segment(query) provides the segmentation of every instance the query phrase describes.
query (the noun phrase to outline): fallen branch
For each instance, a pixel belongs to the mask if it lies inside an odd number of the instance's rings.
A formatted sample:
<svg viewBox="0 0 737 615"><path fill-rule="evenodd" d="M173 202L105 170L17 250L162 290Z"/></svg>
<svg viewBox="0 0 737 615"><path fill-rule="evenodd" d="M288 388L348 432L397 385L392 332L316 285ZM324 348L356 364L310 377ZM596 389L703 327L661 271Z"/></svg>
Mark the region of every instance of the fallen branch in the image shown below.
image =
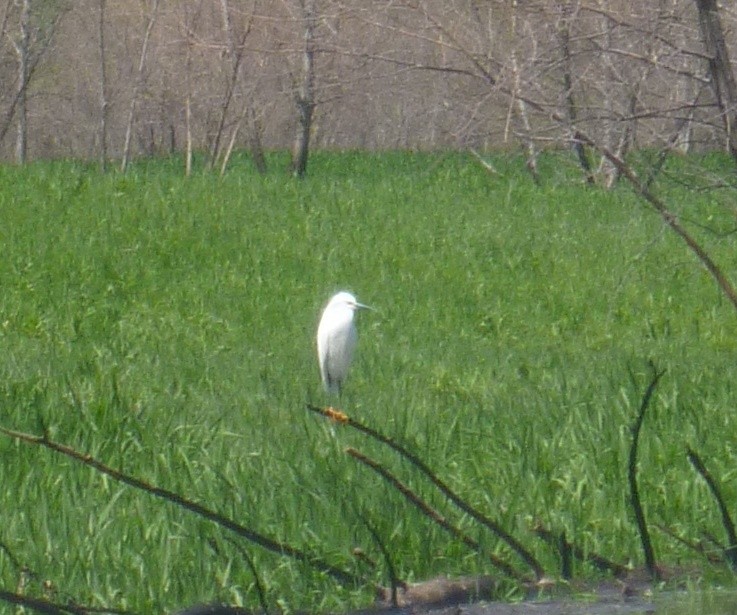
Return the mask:
<svg viewBox="0 0 737 615"><path fill-rule="evenodd" d="M361 519L382 553L387 567L387 571L390 579L391 586L390 599L392 607L399 607L398 597L397 593L399 587L406 588L406 583L401 580L397 575L395 566L388 550L381 538L378 532L368 520L365 516L361 515Z"/></svg>
<svg viewBox="0 0 737 615"><path fill-rule="evenodd" d="M612 573L615 577L620 578L626 576L629 571L627 567L612 561L594 552L586 552L580 547L566 540L564 535L557 536L550 530L539 523L533 529L535 534L552 546L558 548L563 551L567 551L580 561L591 563L600 571ZM566 557L562 554L563 559Z"/></svg>
<svg viewBox="0 0 737 615"><path fill-rule="evenodd" d="M509 546L534 572L538 580L544 577L544 571L541 565L527 549L507 532L497 523L470 505L454 492L418 457L390 438L340 412L336 412L333 408L322 408L307 404L307 409L312 412L323 415L349 427L353 428L388 446L407 460L430 480L447 498L461 510L483 525Z"/></svg>
<svg viewBox="0 0 737 615"><path fill-rule="evenodd" d="M644 553L646 568L651 577L656 581L660 576L656 566L654 553L641 502L637 482L637 457L639 437L645 413L658 382L665 371L658 372L652 364L653 375L652 379L644 394L637 418L632 428L632 441L629 458L628 473L631 503L633 508Z"/></svg>
<svg viewBox="0 0 737 615"><path fill-rule="evenodd" d="M719 488L714 479L706 468L698 454L689 447L687 451L688 460L705 481L718 505L721 515L724 528L727 535L728 544L723 551L725 559L733 570L737 571L737 536L734 523L730 515Z"/></svg>
<svg viewBox="0 0 737 615"><path fill-rule="evenodd" d="M661 524L655 525L655 527L673 540L702 556L710 563L715 564L723 563L723 558L717 556L707 550L702 541L697 542L693 542L676 534L673 530Z"/></svg>
<svg viewBox="0 0 737 615"><path fill-rule="evenodd" d="M81 453L70 447L50 440L45 436L41 437L0 427L0 432L12 438L31 444L41 446L54 451L90 467L118 481L178 506L210 521L221 527L274 553L287 556L309 565L331 576L339 582L350 585L361 585L365 581L351 573L338 568L314 556L289 545L282 543L251 530L222 515L166 489L149 484L142 480L123 473L108 466L88 454Z"/></svg>
<svg viewBox="0 0 737 615"><path fill-rule="evenodd" d="M418 496L408 487L377 462L368 457L357 450L349 447L345 452L376 472L397 490L422 513L450 534L478 553L486 555L492 563L510 577L522 582L526 581L520 574L506 562L493 554L484 552L480 544L453 525L439 513Z"/></svg>
<svg viewBox="0 0 737 615"><path fill-rule="evenodd" d="M698 258L717 283L720 288L732 304L737 310L737 291L716 263L705 250L686 230L680 223L677 215L669 210L663 201L650 191L649 187L643 183L631 167L607 148L603 146L582 132L578 132L576 138L582 142L596 149L616 167L620 174L626 178L634 189L635 193L648 202L659 214L663 220L686 244Z"/></svg>
<svg viewBox="0 0 737 615"><path fill-rule="evenodd" d="M238 543L234 540L229 540L230 543L239 551L246 562L254 578L254 583L263 614L265 615L269 615L268 602L267 604L266 595L257 570L255 564L243 545Z"/></svg>
<svg viewBox="0 0 737 615"><path fill-rule="evenodd" d="M477 150L471 147L468 151L469 151L484 169L490 174L498 176L500 174L497 170L489 161L485 160Z"/></svg>
<svg viewBox="0 0 737 615"><path fill-rule="evenodd" d="M4 590L0 590L0 601L34 610L36 612L48 615L65 615L69 614L78 615L87 615L92 611L86 607L79 606L71 604L56 604L43 599L33 598ZM96 611L99 612L107 612L105 611Z"/></svg>

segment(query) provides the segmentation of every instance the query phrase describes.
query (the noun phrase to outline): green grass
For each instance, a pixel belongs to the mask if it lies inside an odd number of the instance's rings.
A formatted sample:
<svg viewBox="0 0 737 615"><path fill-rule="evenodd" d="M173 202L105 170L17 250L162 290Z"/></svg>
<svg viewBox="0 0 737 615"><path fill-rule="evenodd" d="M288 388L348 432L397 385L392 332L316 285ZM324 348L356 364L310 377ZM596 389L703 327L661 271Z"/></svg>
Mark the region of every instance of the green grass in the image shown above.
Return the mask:
<svg viewBox="0 0 737 615"><path fill-rule="evenodd" d="M386 569L361 516L368 518L385 540L403 579L494 571L488 562L430 523L376 476L342 452L350 444L377 459L486 547L518 564L506 549L447 504L413 468L387 449L305 412L305 402L324 404L314 352L314 334L321 306L335 290L346 288L379 311L360 314L360 347L341 404L350 415L385 432L415 451L454 489L503 525L533 551L553 576L559 568L555 554L529 532L535 519L613 560L643 562L626 490L629 429L650 376L648 360L667 370L645 419L640 450L640 485L648 519L696 541L704 530L723 536L717 509L684 456L687 444L699 450L731 502L735 502L737 319L733 308L687 249L625 186L609 192L583 187L563 156L543 156L544 188L534 187L518 157L497 158L498 177L461 155L322 153L313 156L310 177L303 183L286 178L282 156L274 156L272 173L261 178L242 160L222 179L201 172L186 180L175 161L142 161L125 176L66 161L0 168L0 349L0 424L6 428L43 433L126 472L199 502L251 528L386 584ZM15 589L22 565L37 573L27 592L39 596L43 579L52 581L61 599L159 613L210 599L258 606L253 578L240 549L251 556L273 606L333 610L370 602L371 589L339 586L320 572L245 542L177 507L112 481L73 461L4 437L0 438L0 588ZM666 176L660 188L680 215L726 231L735 219L721 191L691 191ZM693 231L732 278L737 264L736 238L693 226ZM666 564L704 563L654 529L655 554ZM375 572L361 569L350 554L358 546L380 563ZM716 570L704 566L705 583L730 582ZM589 566L577 565L577 577L594 576Z"/></svg>

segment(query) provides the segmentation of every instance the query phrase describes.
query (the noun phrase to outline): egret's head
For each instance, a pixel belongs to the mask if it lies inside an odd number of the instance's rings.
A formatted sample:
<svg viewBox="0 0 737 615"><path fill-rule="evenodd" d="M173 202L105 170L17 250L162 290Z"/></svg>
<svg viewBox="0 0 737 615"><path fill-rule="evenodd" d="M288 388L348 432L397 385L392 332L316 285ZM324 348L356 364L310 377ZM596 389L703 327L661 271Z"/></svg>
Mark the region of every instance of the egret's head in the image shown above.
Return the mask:
<svg viewBox="0 0 737 615"><path fill-rule="evenodd" d="M339 307L345 307L355 311L359 309L373 309L369 306L359 303L354 295L345 291L341 291L332 297L328 304L327 308Z"/></svg>

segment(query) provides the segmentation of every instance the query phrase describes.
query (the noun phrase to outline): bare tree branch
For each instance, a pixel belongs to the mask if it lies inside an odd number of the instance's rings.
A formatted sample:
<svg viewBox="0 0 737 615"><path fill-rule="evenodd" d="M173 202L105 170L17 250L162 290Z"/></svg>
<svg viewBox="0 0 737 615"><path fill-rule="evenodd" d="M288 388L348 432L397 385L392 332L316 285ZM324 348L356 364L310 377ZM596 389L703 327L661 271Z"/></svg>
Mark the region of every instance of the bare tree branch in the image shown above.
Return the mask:
<svg viewBox="0 0 737 615"><path fill-rule="evenodd" d="M100 76L99 88L100 103L99 138L100 142L99 161L100 171L105 172L107 163L108 115L109 107L107 90L108 86L107 81L105 33L105 18L106 0L99 0L98 9L99 64Z"/></svg>
<svg viewBox="0 0 737 615"><path fill-rule="evenodd" d="M137 71L133 87L126 126L125 138L121 163L121 171L126 171L130 158L131 140L136 108L138 101L139 93L143 83L143 77L151 32L156 21L160 0L153 0L153 4L147 19L147 23L141 47Z"/></svg>
<svg viewBox="0 0 737 615"><path fill-rule="evenodd" d="M724 550L724 556L732 569L737 571L737 536L734 523L716 481L706 467L698 454L689 447L687 453L688 460L705 481L717 503L722 519L723 526L727 535L728 544Z"/></svg>
<svg viewBox="0 0 737 615"><path fill-rule="evenodd" d="M579 132L578 139L596 149L616 166L624 177L629 181L636 193L646 200L660 215L664 221L686 244L699 259L715 280L720 288L730 301L735 309L737 309L737 292L721 269L705 250L686 230L681 224L676 214L670 211L664 202L653 193L639 178L632 168L621 159L587 135Z"/></svg>
<svg viewBox="0 0 737 615"><path fill-rule="evenodd" d="M364 580L330 564L310 554L284 543L279 542L247 528L224 516L169 490L151 484L106 465L88 454L82 453L66 445L52 441L45 436L37 436L0 427L0 433L24 443L43 447L63 455L117 481L171 503L211 522L274 553L290 557L319 569L340 582L352 585L360 585Z"/></svg>
<svg viewBox="0 0 737 615"><path fill-rule="evenodd" d="M301 5L303 21L303 34L302 67L300 83L295 90L295 100L298 112L298 126L292 153L292 173L297 177L301 178L305 176L307 169L313 114L316 106L315 97L315 70L314 66L315 46L315 32L317 24L317 17L315 0L299 0Z"/></svg>
<svg viewBox="0 0 737 615"><path fill-rule="evenodd" d="M380 464L357 450L350 447L346 449L346 453L376 472L397 490L422 513L447 532L477 553L486 555L494 566L503 571L506 575L519 581L524 581L523 577L513 568L509 564L492 553L486 552L479 543L460 530L418 496L406 485L400 481Z"/></svg>
<svg viewBox="0 0 737 615"><path fill-rule="evenodd" d="M708 58L712 86L724 125L729 151L737 165L737 158L737 87L728 52L720 19L716 0L695 0L698 10L701 29Z"/></svg>
<svg viewBox="0 0 737 615"><path fill-rule="evenodd" d="M637 460L639 437L645 413L658 382L664 372L658 372L652 365L653 375L651 381L644 393L639 411L634 424L631 429L632 435L628 466L628 479L630 491L630 497L645 557L646 568L652 579L657 580L660 574L656 565L654 553L639 494L637 479Z"/></svg>
<svg viewBox="0 0 737 615"><path fill-rule="evenodd" d="M534 556L517 540L506 531L501 525L470 505L457 494L429 468L425 462L397 442L374 429L346 415L331 408L325 409L309 404L305 407L312 412L330 418L348 426L388 446L407 460L433 483L454 505L490 530L494 534L508 545L534 572L537 578L540 579L545 575L542 566Z"/></svg>

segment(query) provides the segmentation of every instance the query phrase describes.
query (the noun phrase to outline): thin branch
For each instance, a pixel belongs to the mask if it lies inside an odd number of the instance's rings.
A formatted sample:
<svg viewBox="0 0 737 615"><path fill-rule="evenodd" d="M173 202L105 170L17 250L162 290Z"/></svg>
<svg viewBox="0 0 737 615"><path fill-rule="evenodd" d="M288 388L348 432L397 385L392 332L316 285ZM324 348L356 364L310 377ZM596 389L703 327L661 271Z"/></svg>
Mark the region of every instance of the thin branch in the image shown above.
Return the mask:
<svg viewBox="0 0 737 615"><path fill-rule="evenodd" d="M127 168L130 157L130 151L133 125L135 118L135 113L138 100L139 92L143 82L143 76L149 43L151 35L156 19L160 0L153 0L153 6L147 22L141 47L136 77L134 81L126 128L122 159L121 164L121 171L124 172Z"/></svg>
<svg viewBox="0 0 737 615"><path fill-rule="evenodd" d="M707 550L702 541L696 543L676 534L672 529L660 524L654 526L660 531L678 543L704 557L709 563L714 564L724 563L723 558L717 556L713 553Z"/></svg>
<svg viewBox="0 0 737 615"><path fill-rule="evenodd" d="M584 133L580 131L576 134L578 139L594 148L611 161L621 174L629 181L636 193L648 202L655 209L670 228L679 236L699 259L715 280L722 291L737 310L737 292L729 280L705 250L686 230L680 223L677 215L670 211L663 201L657 197L639 177L631 167L608 149Z"/></svg>
<svg viewBox="0 0 737 615"><path fill-rule="evenodd" d="M209 167L213 167L221 152L221 143L227 117L237 88L241 65L244 57L245 43L251 31L253 23L253 14L250 14L247 22L237 43L233 40L232 25L230 21L229 9L226 1L221 2L228 55L231 59L231 72L226 88L225 96L220 108L220 117L210 153ZM227 162L227 157L221 168L221 176L224 172ZM233 136L233 142L240 126L240 120Z"/></svg>
<svg viewBox="0 0 737 615"><path fill-rule="evenodd" d="M476 552L487 556L492 563L510 577L522 582L526 580L519 573L506 562L491 553L485 553L480 544L452 524L417 495L413 491L377 462L353 448L349 447L345 452L376 472L398 491L421 512L435 523Z"/></svg>
<svg viewBox="0 0 737 615"><path fill-rule="evenodd" d="M379 548L386 564L391 586L390 600L391 604L395 608L399 606L397 593L399 587L406 587L406 584L398 576L391 556L384 542L381 538L378 532L368 520L365 515L360 515L361 519Z"/></svg>
<svg viewBox="0 0 737 615"><path fill-rule="evenodd" d="M480 153L474 148L470 148L468 151L472 154L483 168L490 174L498 176L500 174L493 165L482 157Z"/></svg>
<svg viewBox="0 0 737 615"><path fill-rule="evenodd" d="M493 84L494 82L488 77L470 69L466 69L450 66L441 66L379 54L364 52L358 52L336 48L331 48L325 45L314 49L316 54L328 54L381 62L398 66L403 68L465 76L483 80L484 82Z"/></svg>
<svg viewBox="0 0 737 615"><path fill-rule="evenodd" d="M556 547L560 550L569 551L578 561L588 562L602 572L608 572L619 578L626 576L629 571L627 567L621 564L612 561L594 552L584 550L576 544L567 541L564 536L558 537L550 530L539 523L533 529L534 533L551 545Z"/></svg>
<svg viewBox="0 0 737 615"><path fill-rule="evenodd" d="M332 408L325 409L307 404L306 408L310 411L325 416L357 430L388 446L407 460L433 483L449 500L461 510L486 527L499 538L505 542L534 572L538 580L544 576L544 571L540 563L535 558L524 546L501 527L501 525L474 508L459 496L447 485L418 457L390 438L342 413L338 413Z"/></svg>
<svg viewBox="0 0 737 615"><path fill-rule="evenodd" d="M630 449L628 468L628 477L631 502L634 512L645 557L646 569L653 579L658 580L659 572L656 566L654 553L640 499L637 481L637 457L639 437L645 413L658 382L665 371L658 372L652 364L653 377L644 394L636 420L631 429L632 433L632 443Z"/></svg>
<svg viewBox="0 0 737 615"><path fill-rule="evenodd" d="M77 461L115 480L162 499L202 517L231 532L252 542L273 553L287 556L309 565L331 576L339 582L350 585L360 585L364 580L351 573L338 568L310 554L284 543L279 542L249 529L224 516L171 491L156 486L112 468L88 454L81 453L70 447L50 440L45 436L41 437L0 427L0 433L23 442L44 447Z"/></svg>
<svg viewBox="0 0 737 615"><path fill-rule="evenodd" d="M230 541L241 554L245 560L254 578L254 583L262 610L265 615L269 615L268 603L266 599L266 595L257 570L255 564L243 545L238 543L235 541Z"/></svg>
<svg viewBox="0 0 737 615"><path fill-rule="evenodd" d="M697 453L689 447L687 451L688 460L705 481L718 505L722 519L722 523L726 532L728 543L724 551L724 556L727 561L733 570L737 571L737 535L735 531L735 526L720 490L715 480L710 473Z"/></svg>
<svg viewBox="0 0 737 615"><path fill-rule="evenodd" d="M4 590L0 590L0 601L27 608L46 615L64 615L68 614L79 615L87 615L91 611L86 607L70 604L56 604L43 599L33 598Z"/></svg>
<svg viewBox="0 0 737 615"><path fill-rule="evenodd" d="M666 144L659 152L657 161L653 166L647 178L643 184L648 190L658 175L662 170L671 152L677 145L681 136L683 129L692 119L693 110L698 107L698 102L705 88L700 88L693 101L688 107L691 111L691 114L687 114L677 121L675 131Z"/></svg>

